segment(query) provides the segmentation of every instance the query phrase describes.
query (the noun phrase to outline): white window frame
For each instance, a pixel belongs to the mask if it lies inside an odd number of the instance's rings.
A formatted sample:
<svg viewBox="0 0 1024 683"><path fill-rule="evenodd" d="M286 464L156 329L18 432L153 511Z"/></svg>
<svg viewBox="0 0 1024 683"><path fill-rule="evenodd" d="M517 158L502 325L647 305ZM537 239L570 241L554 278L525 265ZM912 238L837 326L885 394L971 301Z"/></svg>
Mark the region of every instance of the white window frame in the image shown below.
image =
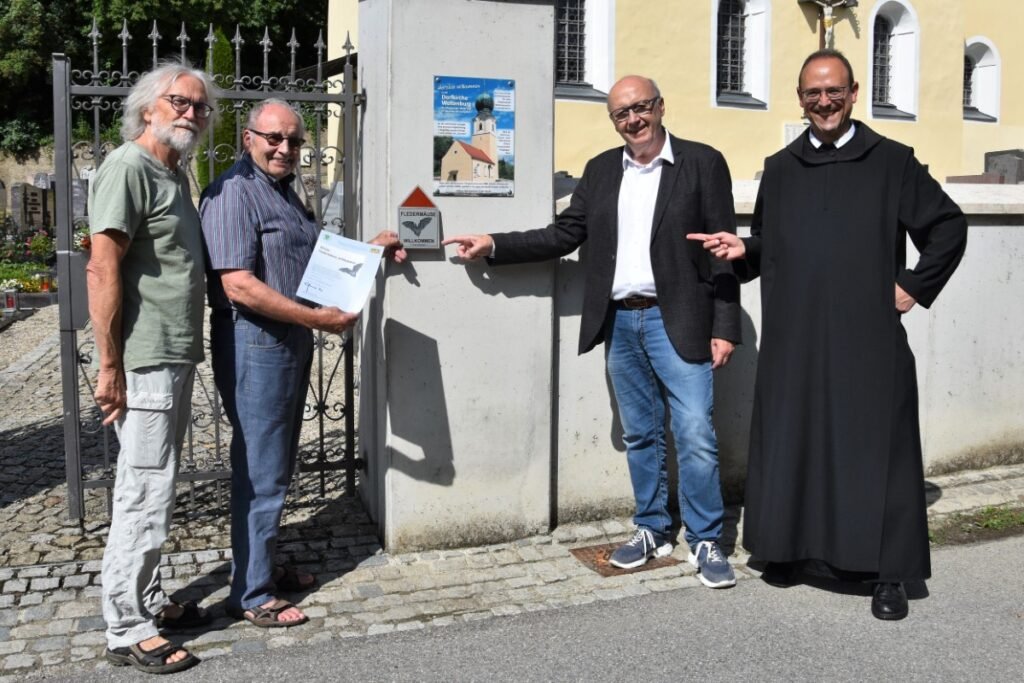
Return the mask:
<svg viewBox="0 0 1024 683"><path fill-rule="evenodd" d="M602 102L615 81L615 22L616 0L585 0L585 45L584 62L585 80L591 85L592 89L579 88L579 92L574 91L579 87L569 84L556 85L556 99L600 99Z"/></svg>
<svg viewBox="0 0 1024 683"><path fill-rule="evenodd" d="M745 108L768 111L771 65L771 2L767 0L746 0L744 8L745 15L744 56L743 64L744 74L744 88L753 100L748 104L720 102L717 91L718 77L718 11L721 0L711 0L710 62L711 66L709 82L710 101L712 107L731 108Z"/></svg>
<svg viewBox="0 0 1024 683"><path fill-rule="evenodd" d="M895 106L896 112L872 106L870 113L871 119L915 120L918 112L919 97L920 25L916 12L911 4L905 0L887 0L875 6L867 23L870 34L866 43L868 51L867 87L866 92L870 98L874 90L874 34L875 18L880 14L892 24L890 44L890 103Z"/></svg>
<svg viewBox="0 0 1024 683"><path fill-rule="evenodd" d="M965 42L964 54L975 62L972 77L972 105L978 112L994 120L986 121L982 119L969 119L965 114L965 119L981 122L996 122L1000 121L1001 91L1001 60L998 50L993 42L981 35L968 38Z"/></svg>

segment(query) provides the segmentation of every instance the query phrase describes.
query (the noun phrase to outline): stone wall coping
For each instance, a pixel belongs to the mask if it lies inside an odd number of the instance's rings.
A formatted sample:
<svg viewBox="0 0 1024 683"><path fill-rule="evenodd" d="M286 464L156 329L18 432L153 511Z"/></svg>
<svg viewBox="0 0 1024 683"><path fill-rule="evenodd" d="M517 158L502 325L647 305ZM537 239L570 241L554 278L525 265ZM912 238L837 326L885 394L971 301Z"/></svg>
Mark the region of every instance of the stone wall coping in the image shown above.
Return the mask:
<svg viewBox="0 0 1024 683"><path fill-rule="evenodd" d="M954 184L943 184L943 188L967 215L1024 215L1024 184L1013 185L997 184ZM735 180L733 184L735 211L738 216L749 216L753 214L759 180ZM568 208L570 196L566 196L556 200L556 213Z"/></svg>
<svg viewBox="0 0 1024 683"><path fill-rule="evenodd" d="M1024 215L1024 184L1013 185L997 184L967 184L953 183L943 185L944 189L967 215ZM753 214L759 180L737 180L732 184L736 215L748 216Z"/></svg>

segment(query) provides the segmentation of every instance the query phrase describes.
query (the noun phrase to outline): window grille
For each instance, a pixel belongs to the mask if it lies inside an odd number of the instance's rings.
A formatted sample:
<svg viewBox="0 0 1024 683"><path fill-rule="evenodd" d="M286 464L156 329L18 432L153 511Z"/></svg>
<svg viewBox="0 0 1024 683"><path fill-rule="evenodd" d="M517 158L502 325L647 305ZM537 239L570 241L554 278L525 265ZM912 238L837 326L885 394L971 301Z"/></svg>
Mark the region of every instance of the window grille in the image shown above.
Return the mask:
<svg viewBox="0 0 1024 683"><path fill-rule="evenodd" d="M559 83L586 85L585 58L585 10L586 0L556 0L556 54L555 58L556 68L555 81Z"/></svg>
<svg viewBox="0 0 1024 683"><path fill-rule="evenodd" d="M973 76L975 65L974 61L969 56L965 55L964 60L963 85L963 107L969 107L973 106Z"/></svg>
<svg viewBox="0 0 1024 683"><path fill-rule="evenodd" d="M717 89L718 94L727 93L743 93L745 27L744 4L743 0L721 0L718 9L718 44Z"/></svg>
<svg viewBox="0 0 1024 683"><path fill-rule="evenodd" d="M885 17L877 16L874 23L873 48L873 89L872 96L874 104L891 104L890 82L892 67L892 56L891 43L892 25Z"/></svg>

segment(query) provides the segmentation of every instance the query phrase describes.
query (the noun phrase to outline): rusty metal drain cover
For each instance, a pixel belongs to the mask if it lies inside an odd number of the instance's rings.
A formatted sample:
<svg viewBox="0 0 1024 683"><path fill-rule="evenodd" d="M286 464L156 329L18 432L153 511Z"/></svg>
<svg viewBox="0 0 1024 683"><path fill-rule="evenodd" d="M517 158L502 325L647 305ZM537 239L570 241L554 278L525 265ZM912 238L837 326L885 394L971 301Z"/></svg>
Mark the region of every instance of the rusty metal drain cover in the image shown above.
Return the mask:
<svg viewBox="0 0 1024 683"><path fill-rule="evenodd" d="M680 564L679 560L670 556L661 558L653 558L643 565L630 569L622 569L614 566L609 563L610 556L619 545L614 543L571 549L570 553L583 564L600 575L606 577L639 572Z"/></svg>

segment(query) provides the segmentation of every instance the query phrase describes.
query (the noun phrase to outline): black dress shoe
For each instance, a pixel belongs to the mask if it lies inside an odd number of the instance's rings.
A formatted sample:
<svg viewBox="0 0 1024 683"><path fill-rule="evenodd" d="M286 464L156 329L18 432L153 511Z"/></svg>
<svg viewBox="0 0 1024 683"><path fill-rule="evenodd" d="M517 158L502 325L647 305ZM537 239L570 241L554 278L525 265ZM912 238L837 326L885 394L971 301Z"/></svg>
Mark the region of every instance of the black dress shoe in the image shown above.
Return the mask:
<svg viewBox="0 0 1024 683"><path fill-rule="evenodd" d="M871 608L873 616L882 620L899 620L905 618L909 613L907 596L902 583L876 583Z"/></svg>
<svg viewBox="0 0 1024 683"><path fill-rule="evenodd" d="M770 562L766 564L761 576L762 581L773 586L782 588L791 587L797 583L797 567L796 563L790 562Z"/></svg>

